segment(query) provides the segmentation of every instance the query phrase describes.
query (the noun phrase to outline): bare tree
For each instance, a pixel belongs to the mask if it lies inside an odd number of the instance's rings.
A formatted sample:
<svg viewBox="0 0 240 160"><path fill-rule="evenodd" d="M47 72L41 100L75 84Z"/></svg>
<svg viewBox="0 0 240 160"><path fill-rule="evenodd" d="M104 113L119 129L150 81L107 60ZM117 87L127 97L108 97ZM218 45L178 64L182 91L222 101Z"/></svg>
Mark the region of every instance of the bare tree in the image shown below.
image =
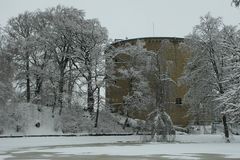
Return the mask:
<svg viewBox="0 0 240 160"><path fill-rule="evenodd" d="M220 32L223 26L221 18L215 18L208 14L200 18L200 24L195 26L193 30L193 33L186 37L186 43L189 47L192 53L192 54L188 61L183 78L185 80L185 84L189 86L189 89L184 98L190 107L190 113L195 117L197 112L198 114L200 110L207 111L203 114L208 114L208 119L211 120L220 116L217 112L213 112L216 108L218 104L215 100L218 95L222 95L224 92L226 87L224 81L224 69L223 69L226 64L224 60L224 56L223 51L221 45L220 36ZM203 120L203 116L199 117Z"/></svg>
<svg viewBox="0 0 240 160"><path fill-rule="evenodd" d="M12 83L13 79L13 74L12 59L12 55L8 53L8 52L6 49L6 37L3 35L2 30L0 27L0 108L3 106L5 106L7 102L11 97L13 93Z"/></svg>
<svg viewBox="0 0 240 160"><path fill-rule="evenodd" d="M5 129L10 128L9 125L11 125L11 126L13 125L8 123L12 120L11 119L9 115L13 113L10 112L9 102L12 98L14 93L13 90L12 81L13 83L13 74L12 59L12 55L8 53L8 52L6 49L6 44L7 46L6 39L6 38L2 31L1 27L0 30L0 134L2 134L3 133Z"/></svg>
<svg viewBox="0 0 240 160"><path fill-rule="evenodd" d="M73 64L80 74L83 79L84 79L87 86L87 110L91 113L93 113L94 109L94 105L95 101L94 94L98 88L98 87L94 81L99 80L104 78L104 69L105 63L103 58L104 56L104 47L107 43L107 32L105 28L101 26L99 22L95 19L88 19L90 20L86 20L82 28L76 28L76 31L74 36L75 54L72 58L72 60Z"/></svg>
<svg viewBox="0 0 240 160"><path fill-rule="evenodd" d="M33 30L32 26L33 14L28 12L24 12L26 13L21 14L18 16L9 20L6 28L6 32L8 33L9 38L9 42L11 42L11 51L13 51L15 61L18 65L19 72L18 75L18 79L20 82L23 78L25 80L26 96L26 102L30 102L31 98L31 94L30 65L30 55L32 51L30 46L29 45L31 38L33 35Z"/></svg>
<svg viewBox="0 0 240 160"><path fill-rule="evenodd" d="M168 104L168 94L169 90L168 86L170 83L174 83L168 74L166 64L166 60L163 53L167 51L167 47L171 47L173 45L167 41L163 41L161 44L161 50L157 53L144 49L145 44L138 40L135 45L127 44L124 46L119 46L114 49L113 59L116 59L118 64L115 68L116 72L115 72L113 77L117 80L126 80L128 89L128 94L123 97L123 102L124 114L127 117L123 126L124 129L128 121L129 117L133 116L137 111L146 111L150 113L147 119L146 128L150 129L152 134L152 139L156 134L158 138L159 137L163 137L158 139L160 141L167 141L168 135L174 134L173 124L169 115L165 112L165 108ZM128 113L134 113L131 115Z"/></svg>
<svg viewBox="0 0 240 160"><path fill-rule="evenodd" d="M75 28L77 27L81 28L81 24L83 20L84 15L82 11L72 8L68 8L60 6L57 6L57 7L49 9L42 13L47 21L48 25L46 26L44 31L41 34L41 38L43 38L48 51L52 53L53 60L56 65L58 72L57 74L58 80L57 79L58 85L58 96L57 94L58 100L57 99L59 108L60 106L59 114L61 114L64 103L63 100L64 89L66 82L67 70L69 61L71 60L71 56L73 53L73 38L72 38L75 34Z"/></svg>
<svg viewBox="0 0 240 160"><path fill-rule="evenodd" d="M171 79L168 72L167 60L165 59L164 55L168 50L170 48L174 47L172 43L167 40L161 42L161 46L159 52L157 53L152 53L152 60L151 58L152 66L151 73L149 77L151 77L152 81L153 94L152 97L154 103L153 104L154 108L152 112L148 115L147 122L146 124L149 125L151 132L152 139L154 139L157 141L170 141L174 140L175 132L171 118L166 111L166 109L169 105L169 98L170 86L172 85L176 85L176 82Z"/></svg>
<svg viewBox="0 0 240 160"><path fill-rule="evenodd" d="M128 121L128 117L134 116L134 112L146 111L147 106L150 106L151 101L150 94L149 83L146 77L149 67L147 60L148 60L150 56L150 52L144 49L144 45L141 41L137 41L135 45L128 44L114 48L111 48L112 59L116 59L116 67L112 66L116 71L111 73L114 74L110 76L114 81L125 80L127 85L127 89L128 93L123 98L123 111L125 116L127 117L123 126L124 129ZM114 88L122 87L117 84L109 82ZM108 59L108 67L111 67L111 64Z"/></svg>

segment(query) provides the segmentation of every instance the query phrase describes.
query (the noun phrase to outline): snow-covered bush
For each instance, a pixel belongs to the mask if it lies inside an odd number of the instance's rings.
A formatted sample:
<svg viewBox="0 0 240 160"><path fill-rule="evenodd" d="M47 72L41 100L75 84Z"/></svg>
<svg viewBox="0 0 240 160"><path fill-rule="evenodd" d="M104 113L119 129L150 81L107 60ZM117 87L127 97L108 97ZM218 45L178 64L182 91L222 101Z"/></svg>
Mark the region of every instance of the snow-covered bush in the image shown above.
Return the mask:
<svg viewBox="0 0 240 160"><path fill-rule="evenodd" d="M151 138L144 139L142 140L149 141L166 142L170 142L175 140L175 129L174 129L172 121L170 117L165 111L161 110L156 110L151 113L150 113L146 123L146 128L148 128L150 130L151 134Z"/></svg>
<svg viewBox="0 0 240 160"><path fill-rule="evenodd" d="M61 116L61 125L63 133L90 133L94 134L97 133L101 134L112 133L119 133L132 132L132 130L128 128L129 129L124 130L119 122L117 117L109 112L102 109L99 113L98 126L94 128L95 120L95 116L89 114L89 112L83 110L83 108L77 105L74 105L70 108L65 108L63 109L63 113Z"/></svg>
<svg viewBox="0 0 240 160"><path fill-rule="evenodd" d="M20 104L14 107L15 108L15 112L13 112L12 116L15 122L16 127L16 131L19 132L25 132L27 130L28 126L28 116L29 118L28 106Z"/></svg>
<svg viewBox="0 0 240 160"><path fill-rule="evenodd" d="M123 128L123 123L120 123L119 118L119 117L114 114L113 114L106 110L103 110L99 112L99 117L98 126L97 128L93 128L93 131L97 133L132 133L132 131L133 131L131 126L124 129ZM132 120L133 120L132 118L129 122Z"/></svg>
<svg viewBox="0 0 240 160"><path fill-rule="evenodd" d="M63 108L63 111L61 117L61 124L63 133L75 133L84 132L90 132L94 125L93 121L91 121L91 117L89 113L84 111L82 107L78 105L74 105L71 107L67 108Z"/></svg>
<svg viewBox="0 0 240 160"><path fill-rule="evenodd" d="M57 112L53 118L52 116L51 107L44 106L28 103L12 103L3 108L5 109L4 110L0 110L0 131L4 134L14 134L18 133L23 134L36 134L40 135L45 134L56 134L56 133L61 131L61 123L59 119L58 113Z"/></svg>
<svg viewBox="0 0 240 160"><path fill-rule="evenodd" d="M27 125L26 116L27 118L26 112L22 111L19 107L20 106L14 106L17 104L8 104L10 105L6 105L4 108L0 108L4 110L1 110L0 113L0 129L2 132L2 133L6 134L9 132L13 133L18 132L24 132L26 129Z"/></svg>
<svg viewBox="0 0 240 160"><path fill-rule="evenodd" d="M5 106L1 106L0 111L0 134L4 134L9 130L13 129L12 124L13 126L13 118L11 117L9 112L7 108L9 107Z"/></svg>

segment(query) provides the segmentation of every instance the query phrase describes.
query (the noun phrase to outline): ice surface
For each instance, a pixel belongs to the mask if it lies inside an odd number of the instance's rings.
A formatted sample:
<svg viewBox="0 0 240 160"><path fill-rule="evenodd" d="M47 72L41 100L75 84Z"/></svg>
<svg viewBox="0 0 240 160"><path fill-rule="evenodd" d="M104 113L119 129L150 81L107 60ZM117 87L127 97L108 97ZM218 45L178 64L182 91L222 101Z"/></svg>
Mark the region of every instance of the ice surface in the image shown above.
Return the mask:
<svg viewBox="0 0 240 160"><path fill-rule="evenodd" d="M177 135L177 142L173 143L159 143L155 142L149 143L140 143L140 136L135 135L133 136L92 136L70 137L42 137L20 138L1 138L0 141L0 160L5 159L12 154L17 155L17 154L36 153L46 155L51 155L55 154L62 155L73 155L80 156L99 155L122 156L147 156L160 155L163 157L170 159L174 159L174 157L180 159L198 159L198 154L203 154L220 155L227 158L240 158L240 136L235 136L231 143L224 143L223 135ZM48 159L46 156L44 158Z"/></svg>

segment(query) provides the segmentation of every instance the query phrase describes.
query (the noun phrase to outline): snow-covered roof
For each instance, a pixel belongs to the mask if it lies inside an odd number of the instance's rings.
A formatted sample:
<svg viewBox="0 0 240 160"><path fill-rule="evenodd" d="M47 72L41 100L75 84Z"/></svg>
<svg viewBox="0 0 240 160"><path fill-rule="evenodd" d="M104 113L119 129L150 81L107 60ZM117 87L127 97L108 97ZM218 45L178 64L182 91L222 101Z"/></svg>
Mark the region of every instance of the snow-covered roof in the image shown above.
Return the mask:
<svg viewBox="0 0 240 160"><path fill-rule="evenodd" d="M122 43L126 43L139 40L145 40L143 41L150 40L170 40L182 42L183 40L184 42L184 38L176 37L138 37L140 38L125 39L115 39L115 41L111 44L114 45L115 45L119 43L121 44Z"/></svg>

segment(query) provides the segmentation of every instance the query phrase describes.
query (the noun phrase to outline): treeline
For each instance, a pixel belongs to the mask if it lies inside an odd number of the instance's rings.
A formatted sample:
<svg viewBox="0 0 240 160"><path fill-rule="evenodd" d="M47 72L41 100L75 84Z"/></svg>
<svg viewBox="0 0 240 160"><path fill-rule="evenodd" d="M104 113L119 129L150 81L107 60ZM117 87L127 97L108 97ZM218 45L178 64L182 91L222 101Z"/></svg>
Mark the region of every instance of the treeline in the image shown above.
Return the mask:
<svg viewBox="0 0 240 160"><path fill-rule="evenodd" d="M80 97L86 96L86 108L91 114L94 109L95 98L94 94L102 87L104 76L104 49L108 42L107 29L102 27L97 19L86 19L83 11L70 7L57 6L43 11L25 12L9 20L6 26L1 29L1 37L0 41L1 45L0 55L1 75L1 88L0 93L1 105L7 103L11 95L15 92L15 101L31 103L47 106L51 106L54 112L57 106L60 115L64 106L71 106ZM15 85L13 89L11 84Z"/></svg>

